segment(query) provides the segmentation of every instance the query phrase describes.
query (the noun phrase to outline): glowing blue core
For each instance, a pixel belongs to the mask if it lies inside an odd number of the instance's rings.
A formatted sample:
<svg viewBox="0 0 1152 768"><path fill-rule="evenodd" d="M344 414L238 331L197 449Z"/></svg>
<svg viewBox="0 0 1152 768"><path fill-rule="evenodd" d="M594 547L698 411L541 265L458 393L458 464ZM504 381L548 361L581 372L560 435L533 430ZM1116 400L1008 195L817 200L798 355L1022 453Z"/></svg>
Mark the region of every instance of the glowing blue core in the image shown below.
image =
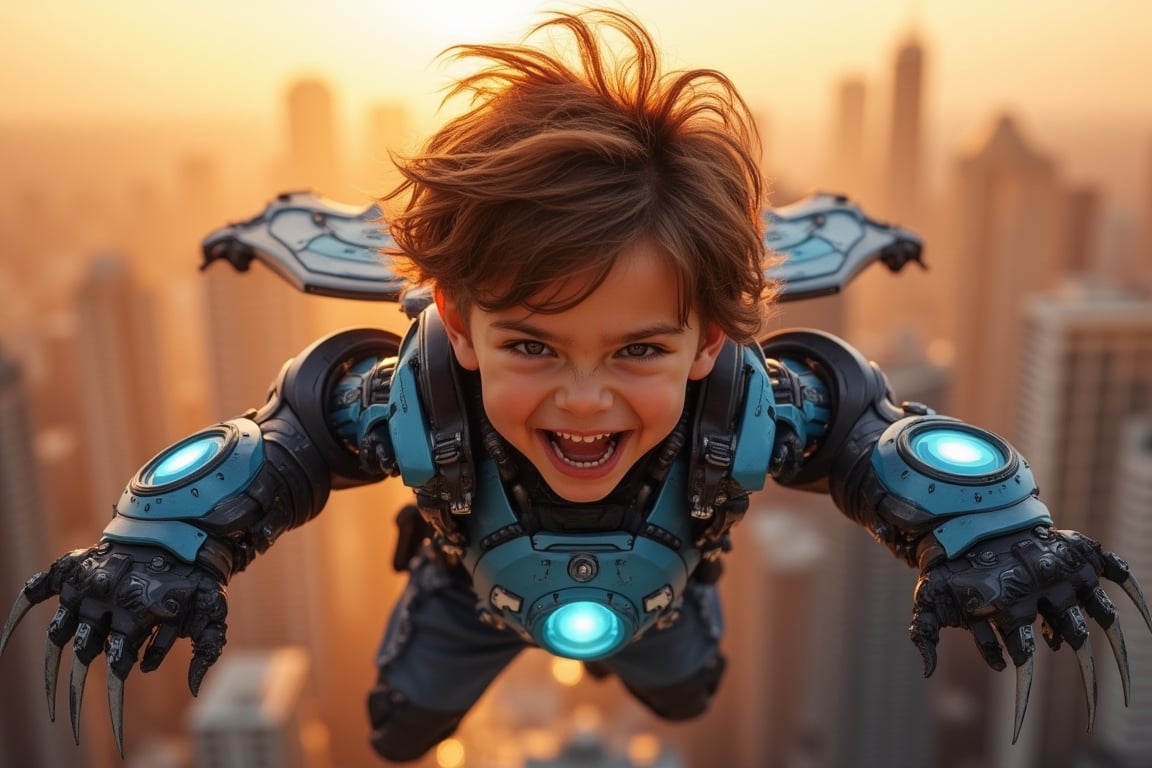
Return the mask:
<svg viewBox="0 0 1152 768"><path fill-rule="evenodd" d="M155 466L147 480L151 485L159 485L178 480L204 467L218 455L225 443L225 437L218 435L211 435L198 438L173 450Z"/></svg>
<svg viewBox="0 0 1152 768"><path fill-rule="evenodd" d="M1003 466L1006 460L999 448L989 441L971 433L958 430L943 429L922 432L911 439L911 448L916 457L930 466L950 473L971 476L990 474Z"/></svg>
<svg viewBox="0 0 1152 768"><path fill-rule="evenodd" d="M601 604L587 601L578 601L561 606L545 618L540 642L546 649L560 656L582 660L599 658L611 653L627 640L622 619L609 608Z"/></svg>

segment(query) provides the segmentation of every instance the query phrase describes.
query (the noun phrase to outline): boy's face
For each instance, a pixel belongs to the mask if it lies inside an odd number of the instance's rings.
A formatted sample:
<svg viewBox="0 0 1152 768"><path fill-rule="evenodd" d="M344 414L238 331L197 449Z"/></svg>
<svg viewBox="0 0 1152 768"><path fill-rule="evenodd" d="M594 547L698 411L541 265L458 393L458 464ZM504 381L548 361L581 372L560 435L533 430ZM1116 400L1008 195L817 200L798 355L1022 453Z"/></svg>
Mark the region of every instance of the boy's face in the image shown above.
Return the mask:
<svg viewBox="0 0 1152 768"><path fill-rule="evenodd" d="M678 285L674 272L653 244L642 242L623 252L604 282L579 305L558 314L536 314L520 307L491 313L475 307L463 319L450 298L437 292L436 301L460 364L480 373L484 406L491 425L535 466L549 486L562 498L575 502L597 501L608 495L634 463L673 431L683 409L687 381L707 376L726 337L714 324L702 329L695 310L684 327L678 319Z"/></svg>

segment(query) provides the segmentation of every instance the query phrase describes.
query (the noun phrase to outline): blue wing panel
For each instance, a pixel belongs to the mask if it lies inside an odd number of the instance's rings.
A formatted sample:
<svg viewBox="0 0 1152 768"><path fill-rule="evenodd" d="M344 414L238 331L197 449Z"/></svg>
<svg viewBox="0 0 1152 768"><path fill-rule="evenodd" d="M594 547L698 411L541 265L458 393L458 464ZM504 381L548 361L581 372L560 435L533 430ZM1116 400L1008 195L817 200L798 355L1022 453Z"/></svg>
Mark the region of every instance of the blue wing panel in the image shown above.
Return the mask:
<svg viewBox="0 0 1152 768"><path fill-rule="evenodd" d="M204 267L222 258L244 272L255 257L302 291L351 299L399 301L408 283L397 275L389 258L380 251L391 242L378 205L360 209L334 202L307 191L280 194L259 216L215 230L203 241ZM765 211L766 244L784 258L768 270L767 275L782 284L780 299L786 301L837 293L868 265L880 260L895 272L911 261L920 261L921 241L914 233L868 218L861 209L840 195L817 194L790 205ZM413 317L431 300L428 292L417 292L406 298L405 311Z"/></svg>

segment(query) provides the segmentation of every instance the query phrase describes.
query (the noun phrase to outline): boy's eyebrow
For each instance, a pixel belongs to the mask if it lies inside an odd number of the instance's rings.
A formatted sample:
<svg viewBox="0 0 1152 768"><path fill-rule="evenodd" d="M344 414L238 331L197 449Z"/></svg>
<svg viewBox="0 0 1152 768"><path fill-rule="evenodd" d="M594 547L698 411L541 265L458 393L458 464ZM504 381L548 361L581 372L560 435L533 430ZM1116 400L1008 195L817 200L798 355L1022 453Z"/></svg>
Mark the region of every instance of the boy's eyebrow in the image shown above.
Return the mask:
<svg viewBox="0 0 1152 768"><path fill-rule="evenodd" d="M612 344L626 344L660 335L680 335L685 332L685 328L679 325L664 323L654 323L654 324L608 338L607 343ZM515 320L497 320L492 323L494 328L524 334L548 342L558 342L563 343L569 341L568 337L561 336L525 321Z"/></svg>

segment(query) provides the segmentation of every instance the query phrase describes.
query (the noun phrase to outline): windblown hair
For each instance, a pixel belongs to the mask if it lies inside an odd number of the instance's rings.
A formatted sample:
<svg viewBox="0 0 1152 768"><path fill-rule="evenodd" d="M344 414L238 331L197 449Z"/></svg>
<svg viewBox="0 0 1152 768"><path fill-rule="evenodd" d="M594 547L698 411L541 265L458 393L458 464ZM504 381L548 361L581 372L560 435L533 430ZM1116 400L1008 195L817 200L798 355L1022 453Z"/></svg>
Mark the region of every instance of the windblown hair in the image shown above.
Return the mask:
<svg viewBox="0 0 1152 768"><path fill-rule="evenodd" d="M417 155L393 159L404 179L383 201L405 201L387 222L396 246L388 252L410 280L433 283L466 310L474 305L491 312L518 306L540 313L561 312L579 303L601 284L624 249L647 237L665 252L678 277L681 322L694 308L703 322L715 322L733 339L745 343L755 336L775 286L763 276L768 257L762 234L763 183L757 166L759 140L747 106L727 76L707 68L663 74L654 40L636 20L612 10L595 10L578 14L556 13L529 34L568 33L580 66L572 67L559 55L525 45L461 45L443 52L451 60L480 58L489 66L458 81L445 99L470 94L470 109L435 133ZM600 31L616 31L626 46L613 48Z"/></svg>

